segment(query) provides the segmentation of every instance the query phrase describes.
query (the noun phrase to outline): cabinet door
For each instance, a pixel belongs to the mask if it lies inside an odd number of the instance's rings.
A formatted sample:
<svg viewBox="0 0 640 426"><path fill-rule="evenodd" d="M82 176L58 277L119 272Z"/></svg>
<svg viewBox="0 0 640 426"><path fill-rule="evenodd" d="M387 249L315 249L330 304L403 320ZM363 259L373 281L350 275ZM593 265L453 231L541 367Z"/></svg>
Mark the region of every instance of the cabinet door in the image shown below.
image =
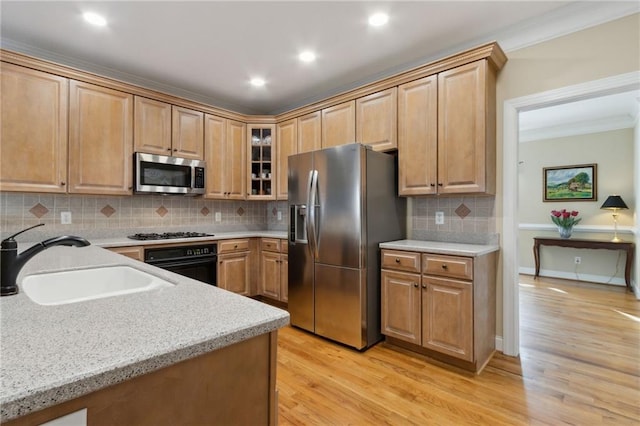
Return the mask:
<svg viewBox="0 0 640 426"><path fill-rule="evenodd" d="M328 108L322 110L322 148L342 145L355 142L355 101L351 101Z"/></svg>
<svg viewBox="0 0 640 426"><path fill-rule="evenodd" d="M280 299L280 283L281 275L280 273L281 269L280 254L272 252L261 252L261 258L260 275L261 277L259 285L259 294L278 300Z"/></svg>
<svg viewBox="0 0 640 426"><path fill-rule="evenodd" d="M132 190L133 110L133 95L87 83L70 80L69 151L69 193L124 195L130 195Z"/></svg>
<svg viewBox="0 0 640 426"><path fill-rule="evenodd" d="M134 122L134 151L139 152L171 156L171 105L167 103L162 102L138 96L134 97L135 102L134 111L135 115Z"/></svg>
<svg viewBox="0 0 640 426"><path fill-rule="evenodd" d="M297 145L298 139L297 130L297 119L292 119L285 122L277 124L277 130L276 134L277 138L277 149L276 162L277 178L276 182L277 188L276 195L276 199L285 201L288 197L288 156L293 155L297 153Z"/></svg>
<svg viewBox="0 0 640 426"><path fill-rule="evenodd" d="M437 117L437 76L434 75L404 84L398 87L398 153L399 195L424 195L437 193L437 159L438 151L437 128L438 124Z"/></svg>
<svg viewBox="0 0 640 426"><path fill-rule="evenodd" d="M133 259L139 261L144 261L144 256L143 252L144 250L142 246L128 246L124 247L111 247L107 249L109 250L122 255Z"/></svg>
<svg viewBox="0 0 640 426"><path fill-rule="evenodd" d="M61 193L66 191L67 174L68 112L68 79L6 63L1 63L1 92L0 101L1 115L0 174L0 191L27 191Z"/></svg>
<svg viewBox="0 0 640 426"><path fill-rule="evenodd" d="M204 114L202 112L176 106L172 106L172 155L175 156L199 160L203 159L204 144L203 133L203 118Z"/></svg>
<svg viewBox="0 0 640 426"><path fill-rule="evenodd" d="M277 146L277 138L275 132L276 128L272 125L252 125L248 124L247 129L248 138L247 163L247 186L249 199L262 199L273 200L276 198L274 193L276 189L275 185L277 170L275 157Z"/></svg>
<svg viewBox="0 0 640 426"><path fill-rule="evenodd" d="M206 176L206 189L205 198L219 198L221 199L226 197L225 179L225 173L227 166L228 159L225 152L226 120L222 118L205 113L204 120L204 138L205 142L204 147L205 159L207 167Z"/></svg>
<svg viewBox="0 0 640 426"><path fill-rule="evenodd" d="M482 60L443 72L438 75L438 113L439 117L438 130L438 193L485 193L486 153L486 105L487 99L485 94L487 66L486 60Z"/></svg>
<svg viewBox="0 0 640 426"><path fill-rule="evenodd" d="M422 345L427 348L468 361L473 361L473 326L472 283L463 281L423 276L422 303Z"/></svg>
<svg viewBox="0 0 640 426"><path fill-rule="evenodd" d="M221 288L243 295L249 295L250 289L250 271L249 252L243 252L239 253L220 255L218 260L217 285Z"/></svg>
<svg viewBox="0 0 640 426"><path fill-rule="evenodd" d="M227 121L224 162L226 162L225 175L225 190L229 199L246 199L246 124L231 120Z"/></svg>
<svg viewBox="0 0 640 426"><path fill-rule="evenodd" d="M421 341L420 279L420 275L386 270L381 271L381 318L382 334L419 345Z"/></svg>
<svg viewBox="0 0 640 426"><path fill-rule="evenodd" d="M356 139L359 143L369 145L376 151L387 151L397 149L397 88L394 87L389 89L382 91L360 98L356 100Z"/></svg>
<svg viewBox="0 0 640 426"><path fill-rule="evenodd" d="M280 283L281 287L280 296L280 300L283 302L288 302L288 254L282 254L281 257L281 274L280 272L281 279Z"/></svg>
<svg viewBox="0 0 640 426"><path fill-rule="evenodd" d="M301 153L313 151L321 149L322 145L322 114L320 110L312 113L302 116L297 119L298 123L298 141L297 152Z"/></svg>

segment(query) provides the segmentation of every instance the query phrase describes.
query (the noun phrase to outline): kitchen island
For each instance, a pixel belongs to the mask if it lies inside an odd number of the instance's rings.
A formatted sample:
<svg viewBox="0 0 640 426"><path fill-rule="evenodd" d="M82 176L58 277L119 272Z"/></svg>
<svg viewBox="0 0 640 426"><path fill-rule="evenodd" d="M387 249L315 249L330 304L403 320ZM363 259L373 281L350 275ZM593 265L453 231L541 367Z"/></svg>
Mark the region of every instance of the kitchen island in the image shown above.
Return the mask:
<svg viewBox="0 0 640 426"><path fill-rule="evenodd" d="M27 275L53 271L117 265L127 265L160 277L176 285L138 293L52 306L37 305L22 291L17 295L0 298L1 361L0 370L0 423L15 419L16 424L38 424L86 407L87 424L195 423L213 419L219 422L274 424L275 420L275 363L277 329L287 325L290 317L285 311L119 255L96 246L83 247L54 247L44 251L26 264L18 277L18 286Z"/></svg>

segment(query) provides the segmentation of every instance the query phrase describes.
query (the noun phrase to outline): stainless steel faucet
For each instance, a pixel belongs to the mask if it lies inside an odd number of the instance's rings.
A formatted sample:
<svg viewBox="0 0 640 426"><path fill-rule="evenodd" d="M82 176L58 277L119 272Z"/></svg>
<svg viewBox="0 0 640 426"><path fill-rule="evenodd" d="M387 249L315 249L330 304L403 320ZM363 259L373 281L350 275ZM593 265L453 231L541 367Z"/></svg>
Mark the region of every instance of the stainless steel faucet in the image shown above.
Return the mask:
<svg viewBox="0 0 640 426"><path fill-rule="evenodd" d="M83 238L74 236L60 236L51 238L41 242L29 248L18 254L17 247L17 243L14 238L18 235L29 230L45 224L38 224L20 231L17 233L3 240L0 244L0 296L6 296L13 295L18 293L18 287L16 282L18 274L24 265L34 256L48 248L60 245L81 247L90 245L90 242Z"/></svg>

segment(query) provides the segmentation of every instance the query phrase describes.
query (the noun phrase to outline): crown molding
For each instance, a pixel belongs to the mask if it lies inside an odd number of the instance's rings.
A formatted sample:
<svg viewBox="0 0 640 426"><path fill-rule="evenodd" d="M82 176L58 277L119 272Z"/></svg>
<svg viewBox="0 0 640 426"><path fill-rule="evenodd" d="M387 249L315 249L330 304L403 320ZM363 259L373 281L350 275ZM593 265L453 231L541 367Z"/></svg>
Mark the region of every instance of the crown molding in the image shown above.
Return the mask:
<svg viewBox="0 0 640 426"><path fill-rule="evenodd" d="M604 132L629 128L634 128L638 118L625 114L594 120L588 120L555 126L544 127L527 130L520 130L519 137L519 142L521 143L551 139Z"/></svg>

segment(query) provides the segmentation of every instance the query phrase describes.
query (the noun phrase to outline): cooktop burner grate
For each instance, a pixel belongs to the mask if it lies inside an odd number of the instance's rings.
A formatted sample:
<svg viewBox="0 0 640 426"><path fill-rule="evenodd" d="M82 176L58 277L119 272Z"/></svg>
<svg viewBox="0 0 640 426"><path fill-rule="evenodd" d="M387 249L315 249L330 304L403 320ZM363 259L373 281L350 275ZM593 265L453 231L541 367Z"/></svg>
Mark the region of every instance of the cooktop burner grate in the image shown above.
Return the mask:
<svg viewBox="0 0 640 426"><path fill-rule="evenodd" d="M165 233L139 233L132 235L128 236L129 239L138 240L152 240L175 239L187 238L206 237L211 237L215 235L213 234L194 232L167 232Z"/></svg>

